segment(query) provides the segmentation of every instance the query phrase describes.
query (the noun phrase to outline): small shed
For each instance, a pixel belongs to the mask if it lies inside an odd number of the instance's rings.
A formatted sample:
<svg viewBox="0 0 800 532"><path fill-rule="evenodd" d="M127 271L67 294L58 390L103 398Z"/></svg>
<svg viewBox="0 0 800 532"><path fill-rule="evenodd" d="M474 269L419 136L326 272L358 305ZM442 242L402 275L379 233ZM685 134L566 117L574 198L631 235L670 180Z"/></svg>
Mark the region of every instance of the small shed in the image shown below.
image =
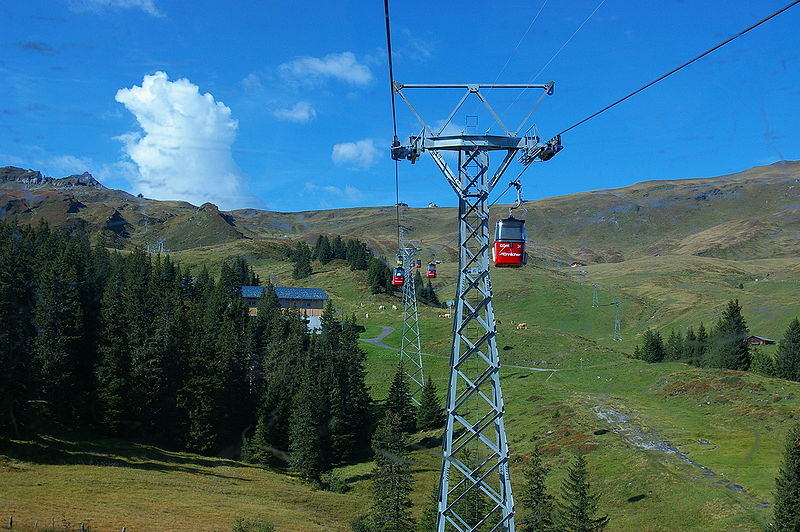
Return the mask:
<svg viewBox="0 0 800 532"><path fill-rule="evenodd" d="M776 343L776 341L771 339L759 336L754 335L747 337L746 341L748 345L771 345Z"/></svg>
<svg viewBox="0 0 800 532"><path fill-rule="evenodd" d="M570 267L574 268L577 267L585 267L587 264L583 262L577 261L575 261L570 264Z"/></svg>

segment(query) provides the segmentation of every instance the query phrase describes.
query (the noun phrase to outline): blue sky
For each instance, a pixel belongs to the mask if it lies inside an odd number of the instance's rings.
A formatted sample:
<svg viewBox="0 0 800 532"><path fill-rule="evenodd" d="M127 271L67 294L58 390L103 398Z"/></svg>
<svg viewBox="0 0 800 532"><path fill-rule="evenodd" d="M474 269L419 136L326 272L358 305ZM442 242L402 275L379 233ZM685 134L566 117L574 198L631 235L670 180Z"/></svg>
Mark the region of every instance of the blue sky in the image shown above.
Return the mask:
<svg viewBox="0 0 800 532"><path fill-rule="evenodd" d="M392 138L382 1L232 2L145 0L32 0L4 3L0 10L5 22L0 49L0 164L30 167L56 177L90 170L106 185L155 198L214 202L227 209L253 207L285 211L394 204L394 165L387 152ZM548 137L773 11L789 0L636 2L619 0L498 2L421 2L391 1L396 79L402 82L556 82L555 94L545 99L533 118L542 137ZM713 176L783 159L800 160L800 6L795 8L563 137L564 150L549 162L534 165L523 176L526 200L628 184L641 180ZM455 196L427 155L417 165L400 164L401 200L413 205L455 205ZM430 123L444 119L461 93L447 90L409 93ZM538 93L519 94L490 90L487 97L509 122L517 123ZM398 100L398 132L402 138L419 130L411 112ZM453 122L460 127L475 113L481 130L492 126L487 114L471 103Z"/></svg>

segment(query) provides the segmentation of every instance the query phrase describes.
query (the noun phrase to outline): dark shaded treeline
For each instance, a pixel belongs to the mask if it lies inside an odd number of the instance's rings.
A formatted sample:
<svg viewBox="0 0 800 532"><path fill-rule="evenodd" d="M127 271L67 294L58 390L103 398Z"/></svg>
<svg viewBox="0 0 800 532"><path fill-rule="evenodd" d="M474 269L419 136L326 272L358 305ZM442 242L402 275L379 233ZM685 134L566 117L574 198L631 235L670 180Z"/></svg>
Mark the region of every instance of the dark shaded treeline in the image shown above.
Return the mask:
<svg viewBox="0 0 800 532"><path fill-rule="evenodd" d="M87 233L79 228L68 232L51 230L45 222L33 228L0 221L0 434L22 435L42 415L71 427L87 427L117 436L149 440L170 447L206 453L237 453L243 433L257 427L246 452L253 461L283 460L307 477L316 478L333 464L368 452L373 425L372 405L364 379L364 353L359 349L354 318L336 319L333 306L326 307L320 335L308 335L302 315L281 312L273 289L264 291L256 318L250 318L239 290L243 284L258 284L258 278L242 258L223 265L217 280L205 268L193 275L166 256L150 255L138 249L126 254L108 252L103 241L92 247Z"/></svg>

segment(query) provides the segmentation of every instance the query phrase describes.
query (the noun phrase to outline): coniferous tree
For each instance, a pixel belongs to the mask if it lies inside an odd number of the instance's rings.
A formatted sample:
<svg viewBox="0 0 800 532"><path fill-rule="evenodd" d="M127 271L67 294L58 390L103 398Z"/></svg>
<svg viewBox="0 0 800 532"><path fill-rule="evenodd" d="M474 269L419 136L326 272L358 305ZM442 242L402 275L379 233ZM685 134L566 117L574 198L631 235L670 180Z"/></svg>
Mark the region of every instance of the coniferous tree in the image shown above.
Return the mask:
<svg viewBox="0 0 800 532"><path fill-rule="evenodd" d="M304 478L309 480L318 481L322 472L330 469L326 454L328 450L326 443L326 423L325 400L322 379L314 360L308 358L303 367L294 401L290 423L289 438L290 467Z"/></svg>
<svg viewBox="0 0 800 532"><path fill-rule="evenodd" d="M676 332L673 328L666 343L664 360L683 361L685 357L684 348L684 340L680 330Z"/></svg>
<svg viewBox="0 0 800 532"><path fill-rule="evenodd" d="M129 387L131 383L130 368L129 343L127 339L128 324L125 315L123 297L124 281L121 268L113 273L106 286L101 304L101 316L102 330L97 371L98 391L97 393L100 421L112 434L119 434L122 430L123 425L131 422Z"/></svg>
<svg viewBox="0 0 800 532"><path fill-rule="evenodd" d="M369 259L369 263L367 271L367 282L370 288L371 293L375 294L389 291L389 287L390 285L388 281L391 273L384 262L374 257Z"/></svg>
<svg viewBox="0 0 800 532"><path fill-rule="evenodd" d="M698 345L697 337L692 327L688 327L686 335L684 339L683 351L684 353L684 361L689 364L694 364L695 355Z"/></svg>
<svg viewBox="0 0 800 532"><path fill-rule="evenodd" d="M308 246L305 242L299 241L296 245L293 251L294 268L293 269L292 275L294 279L298 279L305 278L311 275L312 271L311 258L311 252Z"/></svg>
<svg viewBox="0 0 800 532"><path fill-rule="evenodd" d="M373 439L373 448L375 452L375 466L373 472L373 499L371 519L372 531L377 532L413 532L415 528L415 521L411 513L412 504L410 498L413 487L413 479L406 449L405 432L403 427L404 421L392 411L387 411L385 416L376 429Z"/></svg>
<svg viewBox="0 0 800 532"><path fill-rule="evenodd" d="M342 236L337 235L331 243L331 253L333 259L347 259L347 254L346 247L341 237Z"/></svg>
<svg viewBox="0 0 800 532"><path fill-rule="evenodd" d="M750 368L750 371L767 376L776 376L775 360L766 350L753 347L751 349L752 360Z"/></svg>
<svg viewBox="0 0 800 532"><path fill-rule="evenodd" d="M446 415L438 397L436 387L429 375L421 392L420 405L417 410L417 419L416 426L418 430L435 430L443 427L446 421Z"/></svg>
<svg viewBox="0 0 800 532"><path fill-rule="evenodd" d="M749 346L746 341L748 334L747 326L738 301L734 299L729 301L709 339L709 347L704 366L708 367L721 368L744 371L749 369L751 361Z"/></svg>
<svg viewBox="0 0 800 532"><path fill-rule="evenodd" d="M702 322L701 322L698 328L697 335L697 345L692 357L693 359L692 364L696 366L702 366L708 351L708 345L709 341L708 334Z"/></svg>
<svg viewBox="0 0 800 532"><path fill-rule="evenodd" d="M643 345L639 353L641 359L647 362L653 363L660 362L664 359L665 351L661 335L658 331L648 330L645 332Z"/></svg>
<svg viewBox="0 0 800 532"><path fill-rule="evenodd" d="M519 522L521 532L543 532L555 530L554 516L555 506L554 496L547 492L545 481L550 470L543 464L541 451L536 446L524 466L523 471L524 483L519 498L521 505L526 511L525 515Z"/></svg>
<svg viewBox="0 0 800 532"><path fill-rule="evenodd" d="M795 532L800 530L800 425L794 425L788 432L786 442L783 462L776 479L774 512L773 519L769 529L775 532Z"/></svg>
<svg viewBox="0 0 800 532"><path fill-rule="evenodd" d="M429 305L437 308L441 308L442 304L437 295L433 287L430 279L428 279L426 289L426 299Z"/></svg>
<svg viewBox="0 0 800 532"><path fill-rule="evenodd" d="M324 264L328 264L334 257L329 238L324 235L320 237L320 244L318 249L316 258L320 263Z"/></svg>
<svg viewBox="0 0 800 532"><path fill-rule="evenodd" d="M0 389L0 433L19 435L28 400L33 398L35 386L32 355L30 347L34 332L31 318L34 306L33 272L32 268L34 251L30 238L30 228L26 231L14 222L8 223L0 221L0 373L4 381ZM11 427L7 432L4 428Z"/></svg>
<svg viewBox="0 0 800 532"><path fill-rule="evenodd" d="M595 517L598 509L598 496L592 492L586 468L586 461L583 455L578 455L573 463L568 467L567 476L563 481L561 491L561 500L557 502L559 513L559 529L571 532L589 532L602 531L608 524L610 518L606 515Z"/></svg>
<svg viewBox="0 0 800 532"><path fill-rule="evenodd" d="M775 376L795 381L800 381L800 322L796 317L789 325L785 333L783 338L779 343L775 361Z"/></svg>
<svg viewBox="0 0 800 532"><path fill-rule="evenodd" d="M83 395L76 369L83 345L82 330L84 318L81 305L78 273L75 264L71 263L67 254L62 252L54 259L42 264L38 288L37 301L34 318L38 333L33 341L34 355L40 374L39 380L44 399L47 403L50 411L63 421L74 422L79 410L79 402Z"/></svg>
<svg viewBox="0 0 800 532"><path fill-rule="evenodd" d="M408 385L403 368L402 362L398 367L391 384L386 402L386 410L394 413L400 420L400 426L402 430L408 433L414 433L416 424L415 417L415 408L410 396Z"/></svg>
<svg viewBox="0 0 800 532"><path fill-rule="evenodd" d="M433 488L427 504L424 509L421 517L417 524L417 532L429 532L437 529L436 528L438 515L438 505L439 481L437 478L437 481Z"/></svg>

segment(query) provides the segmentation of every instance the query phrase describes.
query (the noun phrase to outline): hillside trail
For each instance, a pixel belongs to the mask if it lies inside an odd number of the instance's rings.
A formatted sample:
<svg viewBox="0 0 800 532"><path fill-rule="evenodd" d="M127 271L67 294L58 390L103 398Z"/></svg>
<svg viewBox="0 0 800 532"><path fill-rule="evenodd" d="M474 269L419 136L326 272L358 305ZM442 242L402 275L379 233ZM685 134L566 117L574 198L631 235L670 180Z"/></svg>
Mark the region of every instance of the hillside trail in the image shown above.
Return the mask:
<svg viewBox="0 0 800 532"><path fill-rule="evenodd" d="M395 347L389 346L383 343L383 339L396 330L394 327L388 326L379 326L383 330L378 335L372 338L360 338L360 340L376 346L394 351L399 351L399 349ZM542 368L522 366L503 364L503 367L533 371L548 372L555 372L559 371L558 369L546 368ZM447 358L442 356L423 352L422 355L432 357Z"/></svg>
<svg viewBox="0 0 800 532"><path fill-rule="evenodd" d="M599 419L604 421L610 426L610 431L621 436L624 442L636 448L648 451L654 451L675 457L679 460L700 470L702 474L700 478L693 478L693 480L716 479L714 484L725 488L742 495L753 501L758 508L768 508L770 503L756 498L742 486L734 483L723 474L718 473L690 458L687 453L681 451L674 443L660 436L659 431L653 428L646 428L636 423L632 415L624 413L608 405L603 398L595 398L595 404L589 408ZM702 445L714 446L714 444L703 439L697 441Z"/></svg>

